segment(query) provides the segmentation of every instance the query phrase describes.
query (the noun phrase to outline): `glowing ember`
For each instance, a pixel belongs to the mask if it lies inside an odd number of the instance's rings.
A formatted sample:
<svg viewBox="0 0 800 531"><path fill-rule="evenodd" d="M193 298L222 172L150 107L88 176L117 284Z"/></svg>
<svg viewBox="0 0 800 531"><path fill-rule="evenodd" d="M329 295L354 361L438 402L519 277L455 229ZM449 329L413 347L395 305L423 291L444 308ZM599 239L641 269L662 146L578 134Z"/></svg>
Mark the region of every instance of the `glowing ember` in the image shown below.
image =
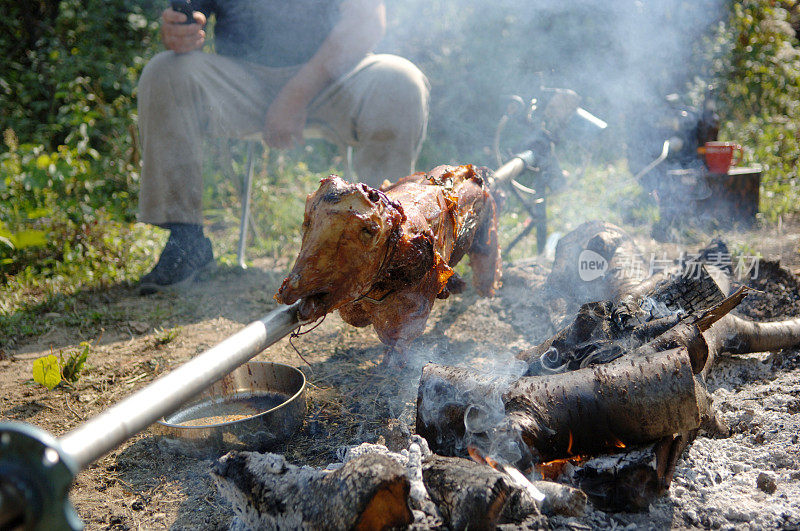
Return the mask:
<svg viewBox="0 0 800 531"><path fill-rule="evenodd" d="M477 448L473 446L468 446L467 449L469 456L475 461L480 464L487 464L487 461L483 457Z"/></svg>
<svg viewBox="0 0 800 531"><path fill-rule="evenodd" d="M536 471L541 474L543 478L555 481L564 471L564 467L568 464L575 466L579 466L583 463L588 460L588 457L579 455L567 458L554 460L536 465Z"/></svg>

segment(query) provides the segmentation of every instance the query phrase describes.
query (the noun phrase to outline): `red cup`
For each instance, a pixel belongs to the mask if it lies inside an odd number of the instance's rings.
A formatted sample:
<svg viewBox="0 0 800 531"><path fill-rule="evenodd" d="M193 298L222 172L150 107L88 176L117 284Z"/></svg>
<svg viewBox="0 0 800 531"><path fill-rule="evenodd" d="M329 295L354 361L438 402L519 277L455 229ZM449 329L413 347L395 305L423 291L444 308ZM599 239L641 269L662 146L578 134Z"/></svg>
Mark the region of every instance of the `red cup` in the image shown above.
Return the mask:
<svg viewBox="0 0 800 531"><path fill-rule="evenodd" d="M743 158L743 147L733 142L723 142L715 141L713 142L706 142L703 148L700 148L704 154L706 166L711 173L726 174L731 167L739 164Z"/></svg>

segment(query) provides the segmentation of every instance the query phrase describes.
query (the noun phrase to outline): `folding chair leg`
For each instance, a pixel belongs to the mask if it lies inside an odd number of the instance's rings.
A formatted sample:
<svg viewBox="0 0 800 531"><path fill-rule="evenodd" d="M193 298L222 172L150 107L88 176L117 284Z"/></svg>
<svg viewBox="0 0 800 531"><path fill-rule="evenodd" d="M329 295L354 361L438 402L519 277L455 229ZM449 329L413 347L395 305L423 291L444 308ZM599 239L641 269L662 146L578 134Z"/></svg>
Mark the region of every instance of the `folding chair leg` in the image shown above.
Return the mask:
<svg viewBox="0 0 800 531"><path fill-rule="evenodd" d="M254 148L255 142L248 142L247 152L246 173L243 180L242 187L242 207L240 225L240 234L237 258L239 265L242 269L246 269L246 246L248 227L248 223L250 215L250 199L254 169L254 164L255 152Z"/></svg>
<svg viewBox="0 0 800 531"><path fill-rule="evenodd" d="M345 177L347 181L354 181L353 166L353 147L349 145L346 148L346 167L345 171L346 173Z"/></svg>

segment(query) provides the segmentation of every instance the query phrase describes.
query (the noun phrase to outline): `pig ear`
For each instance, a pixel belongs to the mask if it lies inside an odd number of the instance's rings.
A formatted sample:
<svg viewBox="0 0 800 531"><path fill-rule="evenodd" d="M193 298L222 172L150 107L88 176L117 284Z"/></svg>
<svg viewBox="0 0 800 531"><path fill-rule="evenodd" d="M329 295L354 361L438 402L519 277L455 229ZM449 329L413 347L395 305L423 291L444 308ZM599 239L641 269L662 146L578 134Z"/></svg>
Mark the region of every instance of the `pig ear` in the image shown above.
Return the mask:
<svg viewBox="0 0 800 531"><path fill-rule="evenodd" d="M380 202L381 198L381 195L378 190L367 185L363 183L359 183L358 188L367 199L371 202L376 204Z"/></svg>
<svg viewBox="0 0 800 531"><path fill-rule="evenodd" d="M376 205L383 203L385 207L389 208L394 210L393 217L398 224L401 224L407 220L402 206L400 203L389 198L383 191L373 188L361 183L359 185L359 189L366 198L372 203Z"/></svg>

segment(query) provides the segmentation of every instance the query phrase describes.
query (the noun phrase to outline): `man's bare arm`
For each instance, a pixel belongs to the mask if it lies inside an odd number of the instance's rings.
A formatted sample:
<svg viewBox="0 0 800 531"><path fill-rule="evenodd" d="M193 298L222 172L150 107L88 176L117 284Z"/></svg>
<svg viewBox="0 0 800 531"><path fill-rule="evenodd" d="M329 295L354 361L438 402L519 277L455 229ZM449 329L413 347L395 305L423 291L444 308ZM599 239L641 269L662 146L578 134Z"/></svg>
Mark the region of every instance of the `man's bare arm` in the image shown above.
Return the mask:
<svg viewBox="0 0 800 531"><path fill-rule="evenodd" d="M161 37L165 47L178 53L184 53L201 48L204 43L206 34L203 28L206 23L206 18L204 14L198 11L193 12L194 23L190 24L186 24L186 15L168 8L162 12Z"/></svg>
<svg viewBox="0 0 800 531"><path fill-rule="evenodd" d="M334 80L356 64L364 55L373 50L384 34L386 26L385 7L382 0L344 0L340 7L340 19L326 39L315 54L284 87L273 102L267 112L264 135L265 140L271 147L282 148L290 147L293 142L302 142L302 135L306 120L306 108L313 98Z"/></svg>

